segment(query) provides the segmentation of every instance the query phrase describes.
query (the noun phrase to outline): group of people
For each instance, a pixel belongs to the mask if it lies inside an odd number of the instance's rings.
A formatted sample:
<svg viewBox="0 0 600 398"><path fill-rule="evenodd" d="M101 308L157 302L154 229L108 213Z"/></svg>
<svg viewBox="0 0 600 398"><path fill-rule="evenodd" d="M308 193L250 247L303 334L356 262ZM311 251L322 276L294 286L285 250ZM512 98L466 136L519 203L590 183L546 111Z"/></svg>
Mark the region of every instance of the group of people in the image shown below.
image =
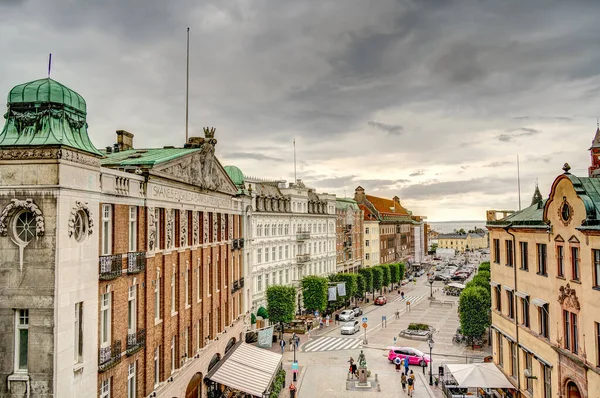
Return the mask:
<svg viewBox="0 0 600 398"><path fill-rule="evenodd" d="M293 333L292 337L290 337L289 342L290 351L293 351L295 345L296 349L298 349L300 340L296 333ZM282 354L283 354L285 349L286 343L284 339L280 339L280 346Z"/></svg>
<svg viewBox="0 0 600 398"><path fill-rule="evenodd" d="M394 362L396 370L396 372L400 372L403 367L405 371L401 373L401 382L403 391L406 392L406 388L408 384L408 395L412 396L414 390L415 384L415 375L411 369L409 373L409 363L408 358L399 359L401 358L395 358Z"/></svg>

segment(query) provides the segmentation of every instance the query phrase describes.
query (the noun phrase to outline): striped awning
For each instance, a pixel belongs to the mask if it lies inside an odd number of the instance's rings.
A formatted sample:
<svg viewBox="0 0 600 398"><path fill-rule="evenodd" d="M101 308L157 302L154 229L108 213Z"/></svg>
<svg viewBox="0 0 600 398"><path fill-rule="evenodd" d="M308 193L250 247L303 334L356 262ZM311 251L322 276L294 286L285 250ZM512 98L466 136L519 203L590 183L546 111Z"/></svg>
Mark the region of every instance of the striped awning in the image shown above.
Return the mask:
<svg viewBox="0 0 600 398"><path fill-rule="evenodd" d="M259 348L245 343L242 343L232 349L232 353L225 358L216 368L212 375L209 373L207 377L211 380L218 383L257 397L262 397L264 391L269 388L282 361L282 355L268 350Z"/></svg>

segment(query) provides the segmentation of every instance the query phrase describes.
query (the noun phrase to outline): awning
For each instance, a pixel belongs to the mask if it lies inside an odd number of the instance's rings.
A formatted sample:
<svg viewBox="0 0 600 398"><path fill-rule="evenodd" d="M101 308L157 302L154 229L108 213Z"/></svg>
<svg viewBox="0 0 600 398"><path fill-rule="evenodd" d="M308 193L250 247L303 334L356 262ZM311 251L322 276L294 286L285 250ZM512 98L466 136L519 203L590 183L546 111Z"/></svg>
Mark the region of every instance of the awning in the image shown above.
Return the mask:
<svg viewBox="0 0 600 398"><path fill-rule="evenodd" d="M515 295L521 298L525 299L530 296L527 293L519 291L515 291Z"/></svg>
<svg viewBox="0 0 600 398"><path fill-rule="evenodd" d="M543 307L544 305L548 304L547 302L541 299L537 298L533 298L531 301L531 303L535 306L539 307Z"/></svg>
<svg viewBox="0 0 600 398"><path fill-rule="evenodd" d="M458 283L450 283L446 286L451 287L452 287L460 289L465 289L466 286L464 284Z"/></svg>
<svg viewBox="0 0 600 398"><path fill-rule="evenodd" d="M471 364L450 364L446 365L449 371L457 382L459 387L470 388L468 387L479 388L506 388L515 389L513 385L496 366L494 363L475 363Z"/></svg>
<svg viewBox="0 0 600 398"><path fill-rule="evenodd" d="M232 349L231 354L226 356L207 376L210 380L257 397L262 397L264 391L269 388L282 361L282 355L271 351L255 347L255 346L240 342L237 346Z"/></svg>
<svg viewBox="0 0 600 398"><path fill-rule="evenodd" d="M498 282L490 281L490 285L494 287L500 286L499 285L499 283Z"/></svg>
<svg viewBox="0 0 600 398"><path fill-rule="evenodd" d="M511 291L511 293L514 289L512 287L508 286L504 285L506 286L503 286L503 289L507 291Z"/></svg>

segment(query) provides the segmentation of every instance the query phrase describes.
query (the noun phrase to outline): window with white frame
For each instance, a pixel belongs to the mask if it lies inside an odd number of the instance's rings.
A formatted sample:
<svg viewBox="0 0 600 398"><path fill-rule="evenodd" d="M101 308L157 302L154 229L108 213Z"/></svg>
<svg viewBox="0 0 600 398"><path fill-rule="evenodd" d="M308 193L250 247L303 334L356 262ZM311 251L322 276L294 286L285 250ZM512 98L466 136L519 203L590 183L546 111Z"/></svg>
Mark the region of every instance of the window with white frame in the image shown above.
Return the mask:
<svg viewBox="0 0 600 398"><path fill-rule="evenodd" d="M277 227L274 223L272 226L272 236L276 236L277 235L277 231L276 229Z"/></svg>
<svg viewBox="0 0 600 398"><path fill-rule="evenodd" d="M156 387L160 382L160 354L159 347L157 347L154 352L154 387Z"/></svg>
<svg viewBox="0 0 600 398"><path fill-rule="evenodd" d="M111 305L112 293L110 292L101 295L100 322L100 343L101 347L108 347L111 342Z"/></svg>
<svg viewBox="0 0 600 398"><path fill-rule="evenodd" d="M269 289L268 288L270 284L270 275L271 274L267 273L265 275L265 289Z"/></svg>
<svg viewBox="0 0 600 398"><path fill-rule="evenodd" d="M366 227L365 230L365 234L369 234L370 232L369 231L369 227Z"/></svg>
<svg viewBox="0 0 600 398"><path fill-rule="evenodd" d="M269 236L270 225L268 224L266 224L264 228L264 236Z"/></svg>
<svg viewBox="0 0 600 398"><path fill-rule="evenodd" d="M133 285L129 287L128 296L128 334L135 334L137 330L137 285Z"/></svg>
<svg viewBox="0 0 600 398"><path fill-rule="evenodd" d="M286 235L289 235L289 224L285 224L284 227L284 232L285 230L284 234Z"/></svg>
<svg viewBox="0 0 600 398"><path fill-rule="evenodd" d="M158 250L160 249L161 235L160 220L160 209L156 207L155 212L155 218L154 218L156 234L155 245L156 249Z"/></svg>
<svg viewBox="0 0 600 398"><path fill-rule="evenodd" d="M370 254L368 253L365 254L365 259L368 260L370 259Z"/></svg>
<svg viewBox="0 0 600 398"><path fill-rule="evenodd" d="M135 252L137 249L137 206L129 206L129 221L128 225L129 235L129 252Z"/></svg>
<svg viewBox="0 0 600 398"><path fill-rule="evenodd" d="M112 254L112 206L109 204L103 204L102 207L102 245L101 243L102 251L102 255L108 255Z"/></svg>
<svg viewBox="0 0 600 398"><path fill-rule="evenodd" d="M265 248L265 262L269 262L269 249L267 248Z"/></svg>
<svg viewBox="0 0 600 398"><path fill-rule="evenodd" d="M278 258L279 260L283 259L283 246L279 246L279 253Z"/></svg>
<svg viewBox="0 0 600 398"><path fill-rule="evenodd" d="M110 392L110 387L111 383L110 382L110 378L106 378L108 379L103 380L100 385L100 393L99 397L102 398L109 398L111 397Z"/></svg>
<svg viewBox="0 0 600 398"><path fill-rule="evenodd" d="M176 340L176 336L173 336L171 342L171 374L175 371L176 365L176 344L175 346Z"/></svg>
<svg viewBox="0 0 600 398"><path fill-rule="evenodd" d="M262 250L263 249L259 248L257 250L257 264L263 263L262 262Z"/></svg>
<svg viewBox="0 0 600 398"><path fill-rule="evenodd" d="M277 274L276 272L272 272L272 284L275 284L273 285L277 284L277 282L276 278Z"/></svg>
<svg viewBox="0 0 600 398"><path fill-rule="evenodd" d="M199 258L197 261L198 263L196 273L197 295L197 299L198 303L202 298L201 273L201 263Z"/></svg>
<svg viewBox="0 0 600 398"><path fill-rule="evenodd" d="M154 288L154 308L155 322L159 321L161 319L160 302L160 297L161 279L159 271L157 269L157 275Z"/></svg>
<svg viewBox="0 0 600 398"><path fill-rule="evenodd" d="M28 366L28 345L29 313L29 309L20 309L15 311L15 365L14 369L15 373L27 372Z"/></svg>
<svg viewBox="0 0 600 398"><path fill-rule="evenodd" d="M279 284L282 285L283 283L283 270L280 270L279 273Z"/></svg>
<svg viewBox="0 0 600 398"><path fill-rule="evenodd" d="M136 390L136 362L134 362L128 365L128 373L127 394L127 398L135 398L137 397Z"/></svg>
<svg viewBox="0 0 600 398"><path fill-rule="evenodd" d="M283 235L283 225L281 224L279 224L278 229L278 235L281 235L279 236Z"/></svg>
<svg viewBox="0 0 600 398"><path fill-rule="evenodd" d="M185 300L186 306L190 306L189 295L189 274L190 270L189 266L189 262L186 261L186 269L184 278L185 286L185 290L184 288L185 294Z"/></svg>
<svg viewBox="0 0 600 398"><path fill-rule="evenodd" d="M368 247L369 247L369 242L370 244L369 240L365 240L365 246Z"/></svg>
<svg viewBox="0 0 600 398"><path fill-rule="evenodd" d="M272 247L271 252L272 261L275 261L276 259L276 247L274 247L276 246Z"/></svg>
<svg viewBox="0 0 600 398"><path fill-rule="evenodd" d="M173 315L176 311L176 275L177 273L175 264L173 264L173 270L171 280L171 312Z"/></svg>
<svg viewBox="0 0 600 398"><path fill-rule="evenodd" d="M263 291L262 290L262 276L260 275L258 276L257 277L257 292Z"/></svg>
<svg viewBox="0 0 600 398"><path fill-rule="evenodd" d="M286 269L285 272L285 282L286 284L289 283L289 269Z"/></svg>
<svg viewBox="0 0 600 398"><path fill-rule="evenodd" d="M83 363L83 302L79 302L75 304L75 308L74 335L74 359L75 363Z"/></svg>
<svg viewBox="0 0 600 398"><path fill-rule="evenodd" d="M285 259L288 259L289 257L289 245L286 245L285 248Z"/></svg>

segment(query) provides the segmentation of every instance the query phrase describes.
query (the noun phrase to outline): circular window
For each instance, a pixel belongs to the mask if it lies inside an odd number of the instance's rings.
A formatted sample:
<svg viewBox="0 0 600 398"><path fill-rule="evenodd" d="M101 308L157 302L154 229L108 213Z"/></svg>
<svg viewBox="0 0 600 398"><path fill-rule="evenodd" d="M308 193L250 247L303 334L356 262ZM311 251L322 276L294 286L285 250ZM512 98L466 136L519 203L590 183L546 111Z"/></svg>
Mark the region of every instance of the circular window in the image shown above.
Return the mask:
<svg viewBox="0 0 600 398"><path fill-rule="evenodd" d="M561 212L561 216L564 222L568 222L570 219L571 213L569 204L565 202L562 207Z"/></svg>
<svg viewBox="0 0 600 398"><path fill-rule="evenodd" d="M80 210L75 214L74 226L73 229L75 239L79 242L84 240L87 233L87 215L84 211Z"/></svg>
<svg viewBox="0 0 600 398"><path fill-rule="evenodd" d="M36 235L36 222L35 217L33 213L29 211L22 211L16 215L14 223L14 236L17 242L24 245L28 244Z"/></svg>

